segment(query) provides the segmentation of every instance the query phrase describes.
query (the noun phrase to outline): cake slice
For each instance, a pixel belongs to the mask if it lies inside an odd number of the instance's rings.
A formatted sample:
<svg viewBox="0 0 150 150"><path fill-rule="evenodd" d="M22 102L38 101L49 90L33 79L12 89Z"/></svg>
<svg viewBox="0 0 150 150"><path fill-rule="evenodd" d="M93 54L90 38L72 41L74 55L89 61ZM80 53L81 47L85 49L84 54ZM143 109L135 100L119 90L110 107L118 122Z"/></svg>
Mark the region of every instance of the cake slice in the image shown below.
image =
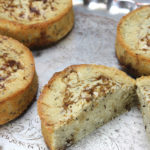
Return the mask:
<svg viewBox="0 0 150 150"><path fill-rule="evenodd" d="M143 118L144 123L145 125L145 129L147 133L149 140L150 138L150 76L146 76L144 77L139 78L136 80L137 90L137 94L139 98L140 106Z"/></svg>
<svg viewBox="0 0 150 150"><path fill-rule="evenodd" d="M131 78L121 71L114 68L111 68L99 65L75 65L69 67L62 71L55 74L44 88L42 92L38 101L38 111L41 121L43 135L45 140L47 144L51 150L62 150L71 145L75 143L108 121L129 109L133 102L135 93L135 80Z"/></svg>
<svg viewBox="0 0 150 150"><path fill-rule="evenodd" d="M15 38L30 48L37 47L37 48L49 45L56 42L64 37L72 28L74 24L74 16L72 4L72 0L0 0L0 34Z"/></svg>
<svg viewBox="0 0 150 150"><path fill-rule="evenodd" d="M121 19L118 25L117 31L116 44L116 54L120 63L127 68L129 72L133 74L134 76L149 75L150 75L150 5L146 6L144 6L137 9L128 14Z"/></svg>
<svg viewBox="0 0 150 150"><path fill-rule="evenodd" d="M14 119L20 115L28 106L32 101L32 100L36 94L37 88L38 87L37 76L35 70L35 66L33 57L31 51L23 45L17 41L11 38L5 37L7 36L1 36L0 34L0 125L2 125Z"/></svg>

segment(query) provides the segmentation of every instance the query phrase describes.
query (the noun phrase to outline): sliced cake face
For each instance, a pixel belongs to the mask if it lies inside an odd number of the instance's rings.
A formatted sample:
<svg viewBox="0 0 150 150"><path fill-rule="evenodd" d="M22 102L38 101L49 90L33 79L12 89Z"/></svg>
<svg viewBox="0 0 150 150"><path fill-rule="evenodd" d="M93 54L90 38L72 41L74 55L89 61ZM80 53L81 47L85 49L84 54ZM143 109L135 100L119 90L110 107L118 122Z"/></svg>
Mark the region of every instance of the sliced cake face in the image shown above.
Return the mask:
<svg viewBox="0 0 150 150"><path fill-rule="evenodd" d="M132 51L134 51L138 54L146 54L147 57L150 57L149 53L150 51L150 6L143 8L137 11L134 12L136 13L132 13L126 17L122 23L121 22L120 28L120 32L123 39L126 44L126 45L130 47Z"/></svg>
<svg viewBox="0 0 150 150"><path fill-rule="evenodd" d="M56 18L61 14L65 13L66 11L72 7L72 1L70 0L1 0L0 3L0 18L2 19L6 19L11 21L15 21L26 24L31 24L44 21L49 20Z"/></svg>
<svg viewBox="0 0 150 150"><path fill-rule="evenodd" d="M77 67L75 70L71 68L66 70L62 75L62 73L56 74L56 77L52 83L46 87L47 92L43 95L42 99L42 103L47 104L45 107L50 106L48 107L54 106L50 109L47 109L47 110L44 115L48 115L48 119L50 119L56 126L56 123L62 123L67 120L73 118L71 117L76 118L76 116L82 112L84 108L85 108L93 102L99 100L99 98L102 98L108 94L113 93L117 90L121 88L123 85L123 83L114 80L110 77L107 75L101 73L99 67L96 71L96 68L93 68L89 66L90 67L84 67L80 70L81 67ZM58 116L57 118L55 117Z"/></svg>
<svg viewBox="0 0 150 150"><path fill-rule="evenodd" d="M28 85L32 80L35 73L34 62L31 52L21 44L18 42L7 37L1 36L0 37L0 80L0 101L2 101L9 96L10 96L23 89L28 86Z"/></svg>
<svg viewBox="0 0 150 150"><path fill-rule="evenodd" d="M42 131L46 142L52 150L57 150L68 146L76 142L94 130L122 112L126 111L132 103L135 92L135 86L134 88L135 81L122 72L112 68L108 68L103 66L93 65L79 65L77 66L72 66L59 73L56 73L46 86L44 88L38 102L38 109L39 113L42 123Z"/></svg>
<svg viewBox="0 0 150 150"><path fill-rule="evenodd" d="M146 77L142 77L136 80L138 81L136 81L137 87L137 93L139 98L140 106L144 122L145 126L145 129L150 140L150 77L148 76Z"/></svg>

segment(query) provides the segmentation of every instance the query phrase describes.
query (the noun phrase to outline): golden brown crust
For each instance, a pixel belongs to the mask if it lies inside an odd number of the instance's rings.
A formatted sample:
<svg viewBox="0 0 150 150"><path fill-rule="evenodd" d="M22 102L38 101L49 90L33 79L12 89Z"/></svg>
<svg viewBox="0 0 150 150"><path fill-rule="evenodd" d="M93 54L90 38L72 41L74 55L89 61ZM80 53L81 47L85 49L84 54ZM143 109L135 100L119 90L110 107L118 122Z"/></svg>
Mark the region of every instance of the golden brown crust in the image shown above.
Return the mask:
<svg viewBox="0 0 150 150"><path fill-rule="evenodd" d="M35 66L33 57L31 51L26 47L22 44L15 40L14 39L3 36L0 35L0 39L1 45L0 44L1 49L0 54L0 61L1 59L0 66L0 85L4 85L5 88L0 88L0 125L4 124L17 117L24 111L31 102L35 95L38 87L38 83L37 76L35 70ZM15 70L11 73L11 68L13 71L13 68L16 64L19 68ZM5 77L6 75L6 78L2 78ZM7 63L10 62L10 64Z"/></svg>
<svg viewBox="0 0 150 150"><path fill-rule="evenodd" d="M44 47L51 44L56 42L62 38L72 29L74 22L74 15L72 5L72 1L70 0L66 7L61 14L57 14L54 18L40 22L34 23L29 24L21 23L20 22L15 20L16 21L0 18L1 25L0 23L0 34L12 37L18 40L23 43L27 46L31 48L36 47Z"/></svg>
<svg viewBox="0 0 150 150"><path fill-rule="evenodd" d="M48 136L50 135L45 133L52 133L51 129L50 131L48 127L47 129L45 125L41 123L41 128L44 139L47 145L51 150L55 150L51 144L52 142L53 144L52 136Z"/></svg>
<svg viewBox="0 0 150 150"><path fill-rule="evenodd" d="M116 44L115 43L116 50L116 54L119 61L122 65L130 69L130 70L134 70L134 74L138 76L145 75L149 75L150 73L150 68L149 66L150 60L149 58L144 56L140 54L138 54L133 50L128 45L124 40L121 33L121 29L120 31L122 25L126 20L128 18L132 15L136 14L137 12L142 10L146 8L150 8L150 5L146 6L144 6L137 9L128 14L121 19L118 25L117 29Z"/></svg>
<svg viewBox="0 0 150 150"><path fill-rule="evenodd" d="M15 95L6 100L2 102L0 102L0 125L2 125L16 118L24 112L30 104L34 98L36 94L38 87L38 79L36 73L35 74L31 83L28 85L27 89L21 91Z"/></svg>

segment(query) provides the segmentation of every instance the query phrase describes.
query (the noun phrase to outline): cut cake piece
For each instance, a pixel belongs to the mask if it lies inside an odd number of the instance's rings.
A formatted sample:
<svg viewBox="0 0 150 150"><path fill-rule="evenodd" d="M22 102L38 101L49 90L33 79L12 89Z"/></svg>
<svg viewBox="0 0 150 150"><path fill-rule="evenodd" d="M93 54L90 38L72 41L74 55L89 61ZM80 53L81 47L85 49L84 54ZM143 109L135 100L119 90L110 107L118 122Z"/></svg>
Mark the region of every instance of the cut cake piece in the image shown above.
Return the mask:
<svg viewBox="0 0 150 150"><path fill-rule="evenodd" d="M38 111L41 121L43 135L45 140L47 144L51 150L62 150L71 145L75 143L102 125L118 115L126 111L132 104L134 99L135 91L135 80L131 78L121 71L114 68L111 68L99 65L92 65L85 64L81 65L74 65L67 68L61 72L55 74L44 88L42 92L38 101Z"/></svg>
<svg viewBox="0 0 150 150"><path fill-rule="evenodd" d="M144 76L146 77L142 76L144 77L139 78L136 80L137 90L137 94L139 98L141 113L142 111L143 120L145 125L145 129L147 133L149 139L150 141L150 76Z"/></svg>

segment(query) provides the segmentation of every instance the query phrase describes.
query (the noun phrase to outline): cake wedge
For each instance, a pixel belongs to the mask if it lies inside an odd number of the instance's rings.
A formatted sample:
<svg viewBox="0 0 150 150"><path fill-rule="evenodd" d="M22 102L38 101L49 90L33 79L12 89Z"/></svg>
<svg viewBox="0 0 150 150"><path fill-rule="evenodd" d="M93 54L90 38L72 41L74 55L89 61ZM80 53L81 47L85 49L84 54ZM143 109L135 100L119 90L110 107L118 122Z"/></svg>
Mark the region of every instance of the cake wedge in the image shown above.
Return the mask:
<svg viewBox="0 0 150 150"><path fill-rule="evenodd" d="M63 150L67 147L75 143L99 127L113 118L126 111L127 111L134 101L135 91L135 80L130 77L121 71L117 70L118 69L103 66L101 65L83 64L81 65L75 65L71 66L60 72L54 74L54 75L43 89L38 101L38 111L41 121L42 131L45 141L51 150Z"/></svg>
<svg viewBox="0 0 150 150"><path fill-rule="evenodd" d="M145 125L145 129L147 133L149 139L150 141L150 76L146 76L144 77L145 76L141 77L136 80L137 90L137 94L139 98L140 105L140 109L142 113L143 119Z"/></svg>

